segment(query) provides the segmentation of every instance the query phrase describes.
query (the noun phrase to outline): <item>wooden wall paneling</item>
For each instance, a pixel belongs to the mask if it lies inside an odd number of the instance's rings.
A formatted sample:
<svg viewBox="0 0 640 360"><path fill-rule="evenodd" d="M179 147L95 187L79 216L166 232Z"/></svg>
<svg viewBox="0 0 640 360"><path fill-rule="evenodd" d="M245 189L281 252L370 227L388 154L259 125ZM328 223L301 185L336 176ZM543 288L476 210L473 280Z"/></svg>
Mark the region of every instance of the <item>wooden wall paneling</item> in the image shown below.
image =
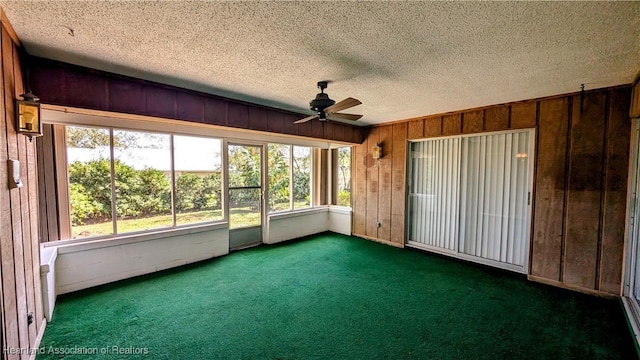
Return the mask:
<svg viewBox="0 0 640 360"><path fill-rule="evenodd" d="M31 240L31 255L32 261L33 285L35 300L34 307L31 309L35 316L35 337L30 338L32 348L39 334L45 320L43 310L40 275L40 240L38 223L40 219L38 209L38 191L37 182L38 178L37 167L37 159L35 146L30 143L27 146L27 167L28 171L26 180L29 185L27 192L30 222L29 223L29 228Z"/></svg>
<svg viewBox="0 0 640 360"><path fill-rule="evenodd" d="M294 114L288 113L284 113L283 118L283 127L282 132L286 134L297 135L297 129L298 131L297 125L293 123L301 118L300 117Z"/></svg>
<svg viewBox="0 0 640 360"><path fill-rule="evenodd" d="M118 78L109 79L109 111L133 114L144 114L144 109L140 104L146 104L145 96L145 92L141 83L129 81ZM71 89L67 89L67 96L71 98L66 100L75 105L75 99L78 95L77 92Z"/></svg>
<svg viewBox="0 0 640 360"><path fill-rule="evenodd" d="M461 134L462 130L461 118L461 114L456 114L444 115L442 118L442 135L457 135Z"/></svg>
<svg viewBox="0 0 640 360"><path fill-rule="evenodd" d="M366 193L367 185L366 181L367 171L367 150L368 142L366 139L362 144L352 147L352 163L354 167L352 171L354 191L352 192L353 212L353 234L365 235L366 231L366 226L367 198Z"/></svg>
<svg viewBox="0 0 640 360"><path fill-rule="evenodd" d="M537 149L535 189L535 202L532 249L531 274L543 278L561 281L561 269L564 232L564 210L565 186L567 167L566 158L568 126L569 122L569 100L567 97L541 101L536 150Z"/></svg>
<svg viewBox="0 0 640 360"><path fill-rule="evenodd" d="M334 140L343 141L346 137L346 131L345 133L346 128L340 123L334 123L333 126L333 138Z"/></svg>
<svg viewBox="0 0 640 360"><path fill-rule="evenodd" d="M228 117L228 102L224 100L212 97L208 97L205 99L204 110L204 122L208 124L226 126Z"/></svg>
<svg viewBox="0 0 640 360"><path fill-rule="evenodd" d="M516 103L511 105L510 116L510 121L509 128L515 129L528 128L532 128L536 127L536 120L537 102L528 102L524 103Z"/></svg>
<svg viewBox="0 0 640 360"><path fill-rule="evenodd" d="M266 108L254 107L249 107L249 129L263 131L267 130L268 112Z"/></svg>
<svg viewBox="0 0 640 360"><path fill-rule="evenodd" d="M21 346L18 334L18 314L16 292L16 280L14 274L15 265L14 260L13 237L11 222L10 192L8 188L7 170L6 165L0 165L0 244L1 270L2 280L1 284L2 290L2 312L4 343L5 348L17 348ZM8 150L9 145L7 139L9 131L8 127L5 103L5 94L4 77L0 76L2 83L0 87L0 114L5 114L0 121L0 163L5 164L10 157ZM0 36L0 59L2 62L0 69L3 69L7 55L4 51L3 43L5 40L4 36Z"/></svg>
<svg viewBox="0 0 640 360"><path fill-rule="evenodd" d="M173 119L177 118L177 111L176 107L177 103L176 99L177 95L174 90L160 87L149 87L144 89L145 93L145 104L146 112L151 116Z"/></svg>
<svg viewBox="0 0 640 360"><path fill-rule="evenodd" d="M115 74L42 58L30 57L30 71L33 76L32 87L35 93L40 95L42 103L64 106L83 107L99 110L157 117L247 129L326 139L324 123L310 123L295 127L293 122L307 115L294 113L196 91ZM278 125L272 127L260 122L251 122L249 114L260 114L263 110L281 112L284 119L292 118L290 123L283 123L283 128L277 132ZM358 143L362 142L362 134L359 125L343 124L344 134L342 134L345 142Z"/></svg>
<svg viewBox="0 0 640 360"><path fill-rule="evenodd" d="M38 207L42 213L46 215L46 191L44 187L45 183L44 175L44 171L38 171L38 192L40 195L38 198ZM46 124L43 127L43 136L36 138L36 145L37 151L40 155L44 153L43 142L45 142L52 131L50 125ZM41 216L41 221L39 223L41 237L40 241L44 242L48 241L48 223L46 220L46 216ZM42 155L37 157L37 165L41 170L44 166L43 157Z"/></svg>
<svg viewBox="0 0 640 360"><path fill-rule="evenodd" d="M312 132L311 136L315 138L324 138L325 134L324 132L325 128L326 121L311 121L312 128Z"/></svg>
<svg viewBox="0 0 640 360"><path fill-rule="evenodd" d="M24 136L18 136L18 157L21 164L21 179L25 182L25 187L19 190L20 199L21 221L23 240L24 267L27 308L27 313L34 313L34 322L28 327L30 348L37 337L38 318L35 296L36 298L36 290L41 288L35 288L35 277L39 277L40 273L39 268L34 272L34 262L39 264L39 251L36 251L37 257L33 259L33 247L39 247L39 243L36 237L32 239L31 223L37 221L37 217L31 218L32 213L30 206L30 190L35 187L35 183L29 182L29 173L34 164L28 156L28 149L34 147L34 143L30 141ZM20 94L24 93L22 73L18 49L13 43L13 59L14 81L15 87L13 97L18 99Z"/></svg>
<svg viewBox="0 0 640 360"><path fill-rule="evenodd" d="M267 114L267 131L274 132L282 132L283 130L283 113L279 112L280 111L269 110Z"/></svg>
<svg viewBox="0 0 640 360"><path fill-rule="evenodd" d="M203 123L204 121L204 111L205 97L191 93L180 91L178 91L176 98L177 118L180 119L194 122Z"/></svg>
<svg viewBox="0 0 640 360"><path fill-rule="evenodd" d="M379 198L378 194L380 190L379 181L379 164L377 160L374 160L371 154L372 149L375 144L379 143L380 127L373 127L371 130L367 139L366 172L366 196L367 200L366 211L365 235L374 238L378 238L378 224Z"/></svg>
<svg viewBox="0 0 640 360"><path fill-rule="evenodd" d="M565 249L564 258L563 281L568 284L591 289L596 288L596 279L597 257L599 241L602 186L602 172L606 109L606 93L602 92L585 93L583 97L577 95L572 97L572 118L571 123L568 186L566 201Z"/></svg>
<svg viewBox="0 0 640 360"><path fill-rule="evenodd" d="M495 106L488 108L484 111L485 116L484 127L484 131L496 131L507 130L509 127L509 119L510 109L508 105L502 105L500 106Z"/></svg>
<svg viewBox="0 0 640 360"><path fill-rule="evenodd" d="M318 158L318 160L315 165L315 180L318 184L315 188L315 205L327 205L328 203L327 199L328 185L329 180L327 171L322 171L328 169L328 163L329 149L319 149L317 148L313 150Z"/></svg>
<svg viewBox="0 0 640 360"><path fill-rule="evenodd" d="M228 114L227 125L231 127L244 128L248 128L249 124L249 113L248 108L245 104L239 103L230 102L228 105Z"/></svg>
<svg viewBox="0 0 640 360"><path fill-rule="evenodd" d="M47 184L53 189L56 184L49 184L46 171L40 171L38 174L38 192L40 195L38 198L38 206L42 214L40 223L40 232L41 236L40 241L45 242L49 241L49 231L53 234L58 234L58 228L57 223L55 220L55 214L52 215L54 221L50 224L48 216L49 212L47 209L47 201L52 194L47 194ZM44 124L42 127L42 136L35 139L38 156L38 168L43 170L46 164L53 165L53 152L48 150L53 148L53 134L52 125Z"/></svg>
<svg viewBox="0 0 640 360"><path fill-rule="evenodd" d="M48 103L53 104L61 104L73 105L73 99L69 99L68 93L66 90L66 83L65 79L66 75L66 71L62 68L58 67L46 67L36 66L30 68L30 85L34 93L38 95L41 99L46 98ZM105 110L109 108L108 103ZM50 91L54 89L58 91ZM108 97L104 99L108 101Z"/></svg>
<svg viewBox="0 0 640 360"><path fill-rule="evenodd" d="M424 125L425 121L424 119L420 119L418 120L414 120L409 122L408 125L408 139L420 139L425 137L424 130Z"/></svg>
<svg viewBox="0 0 640 360"><path fill-rule="evenodd" d="M73 93L77 95L73 100L74 104L78 107L93 109L102 109L108 107L108 93L109 89L107 80L94 75L90 73L67 73L64 79L64 88L69 89L73 89Z"/></svg>
<svg viewBox="0 0 640 360"><path fill-rule="evenodd" d="M438 116L435 117L425 118L425 123L424 136L427 137L434 137L441 136L442 134L442 117Z"/></svg>
<svg viewBox="0 0 640 360"><path fill-rule="evenodd" d="M351 134L352 135L350 140L352 140L349 142L356 143L361 143L363 140L363 133L364 129L363 127L355 126L350 126Z"/></svg>
<svg viewBox="0 0 640 360"><path fill-rule="evenodd" d="M326 139L335 140L335 135L334 130L335 126L333 122L329 121L326 121L324 125L324 135Z"/></svg>
<svg viewBox="0 0 640 360"><path fill-rule="evenodd" d="M388 241L391 241L391 213L392 191L392 184L393 142L392 124L379 127L379 138L383 151L383 155L378 164L379 168L378 219L380 226L377 233L377 238Z"/></svg>
<svg viewBox="0 0 640 360"><path fill-rule="evenodd" d="M631 104L629 113L630 117L635 118L640 117L640 81L636 81L633 86L632 89L631 100Z"/></svg>
<svg viewBox="0 0 640 360"><path fill-rule="evenodd" d="M21 222L20 189L13 189L9 191L10 211L11 217L8 225L12 234L13 262L13 268L3 266L3 272L13 271L15 288L14 297L17 320L17 327L8 330L17 330L20 348L28 348L30 344L27 321L27 300L25 284L23 238ZM6 30L2 26L2 57L3 89L7 142L7 155L9 159L18 159L18 140L14 120L15 112L14 96L15 86L13 72L13 44Z"/></svg>
<svg viewBox="0 0 640 360"><path fill-rule="evenodd" d="M477 110L475 111L466 112L462 114L462 133L478 133L483 131L484 125L484 110Z"/></svg>
<svg viewBox="0 0 640 360"><path fill-rule="evenodd" d="M392 133L393 141L391 157L392 157L391 211L391 237L390 241L399 244L404 244L405 238L405 200L406 194L405 190L406 184L406 171L407 123L399 123L392 126Z"/></svg>
<svg viewBox="0 0 640 360"><path fill-rule="evenodd" d="M293 125L298 128L297 129L297 134L301 136L312 137L313 133L312 132L312 128L313 124L312 123L317 121L319 120L311 120L313 121L308 121L304 123L298 124Z"/></svg>
<svg viewBox="0 0 640 360"><path fill-rule="evenodd" d="M51 209L57 213L52 216L52 221L57 220L58 236L55 240L64 239L69 239L72 237L71 220L71 211L69 189L69 181L67 171L66 131L66 127L62 125L53 125L53 147L54 167L56 170L52 172L53 178L51 182L55 185L55 189L49 200L51 203Z"/></svg>
<svg viewBox="0 0 640 360"><path fill-rule="evenodd" d="M38 168L43 170L38 173L39 199L39 203L41 214L40 226L42 237L41 242L60 240L57 216L56 201L57 201L54 166L55 161L54 156L54 152L50 149L54 149L53 142L53 125L47 124L43 124L43 136L39 137L35 140L38 148Z"/></svg>
<svg viewBox="0 0 640 360"><path fill-rule="evenodd" d="M602 233L601 238L598 289L607 292L620 295L621 284L626 216L629 153L631 125L628 115L629 111L629 100L630 94L629 89L618 89L610 92L609 110L607 116L608 120L605 147L605 170L602 219Z"/></svg>

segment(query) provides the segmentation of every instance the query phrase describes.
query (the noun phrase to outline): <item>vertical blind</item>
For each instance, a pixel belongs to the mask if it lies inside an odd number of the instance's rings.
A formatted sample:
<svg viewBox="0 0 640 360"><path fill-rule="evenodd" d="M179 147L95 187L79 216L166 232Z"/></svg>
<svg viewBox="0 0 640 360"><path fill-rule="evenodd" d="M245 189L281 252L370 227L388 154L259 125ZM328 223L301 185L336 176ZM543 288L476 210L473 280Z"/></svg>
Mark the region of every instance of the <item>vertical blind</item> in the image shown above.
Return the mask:
<svg viewBox="0 0 640 360"><path fill-rule="evenodd" d="M467 254L511 264L524 265L524 247L527 243L528 225L527 221L528 183L528 133L521 132L471 137L465 138L463 142L463 165L461 173L460 252Z"/></svg>
<svg viewBox="0 0 640 360"><path fill-rule="evenodd" d="M480 258L518 266L525 266L529 234L529 189L531 180L529 131L437 139L410 143L410 169L408 242L412 245Z"/></svg>
<svg viewBox="0 0 640 360"><path fill-rule="evenodd" d="M458 194L460 152L460 138L448 138L435 140L411 143L412 166L410 200L410 211L412 219L410 227L410 239L419 243L451 250L456 250L458 214Z"/></svg>

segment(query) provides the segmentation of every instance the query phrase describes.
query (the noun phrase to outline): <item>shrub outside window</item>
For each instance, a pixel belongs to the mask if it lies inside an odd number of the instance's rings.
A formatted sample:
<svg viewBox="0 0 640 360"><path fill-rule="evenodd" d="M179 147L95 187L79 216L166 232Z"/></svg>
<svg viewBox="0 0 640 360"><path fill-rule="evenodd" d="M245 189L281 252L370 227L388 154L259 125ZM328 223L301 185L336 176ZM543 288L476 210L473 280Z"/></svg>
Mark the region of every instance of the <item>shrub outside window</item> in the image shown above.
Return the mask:
<svg viewBox="0 0 640 360"><path fill-rule="evenodd" d="M342 147L338 149L338 159L335 171L337 171L337 205L351 207L351 147Z"/></svg>
<svg viewBox="0 0 640 360"><path fill-rule="evenodd" d="M67 126L66 130L68 163L72 238L97 237L156 229L222 219L221 190L221 141L217 139L102 128ZM198 153L196 159L191 155Z"/></svg>
<svg viewBox="0 0 640 360"><path fill-rule="evenodd" d="M292 210L311 207L311 182L312 160L312 152L310 147L273 144L268 144L269 198L269 209L271 212Z"/></svg>

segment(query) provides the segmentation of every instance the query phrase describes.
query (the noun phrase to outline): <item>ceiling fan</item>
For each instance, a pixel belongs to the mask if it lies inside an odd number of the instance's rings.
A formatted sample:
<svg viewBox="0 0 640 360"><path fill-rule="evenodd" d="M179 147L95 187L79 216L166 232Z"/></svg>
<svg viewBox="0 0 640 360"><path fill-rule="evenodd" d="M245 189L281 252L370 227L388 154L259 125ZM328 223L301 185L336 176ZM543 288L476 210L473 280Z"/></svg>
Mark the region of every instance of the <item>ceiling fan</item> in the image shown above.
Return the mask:
<svg viewBox="0 0 640 360"><path fill-rule="evenodd" d="M330 99L328 94L324 93L324 89L326 89L329 82L327 81L321 81L316 84L321 90L310 103L310 109L318 113L296 121L293 124L300 124L317 118L321 121L326 121L327 116L338 119L355 121L361 118L364 115L349 114L336 112L338 111L350 108L362 104L359 100L349 97L337 103L334 100Z"/></svg>

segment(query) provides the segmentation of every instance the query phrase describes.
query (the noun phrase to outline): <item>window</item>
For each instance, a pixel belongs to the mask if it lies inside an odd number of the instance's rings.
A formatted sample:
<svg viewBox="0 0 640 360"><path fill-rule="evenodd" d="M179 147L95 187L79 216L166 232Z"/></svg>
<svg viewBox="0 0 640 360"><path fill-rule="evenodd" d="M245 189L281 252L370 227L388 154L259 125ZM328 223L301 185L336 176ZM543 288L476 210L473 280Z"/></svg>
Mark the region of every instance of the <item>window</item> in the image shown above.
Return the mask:
<svg viewBox="0 0 640 360"><path fill-rule="evenodd" d="M156 229L222 219L221 189L221 141L216 139L113 129L66 126L70 211L72 238L94 237Z"/></svg>
<svg viewBox="0 0 640 360"><path fill-rule="evenodd" d="M173 226L173 220L171 206L171 158L170 135L128 131L114 130L113 163L115 177L116 233L123 233L167 227Z"/></svg>
<svg viewBox="0 0 640 360"><path fill-rule="evenodd" d="M337 194L335 204L341 206L351 207L351 147L342 147L337 150L337 159L334 171L336 171L337 177L335 181Z"/></svg>
<svg viewBox="0 0 640 360"><path fill-rule="evenodd" d="M101 129L81 127L67 127L66 131L70 202L71 214L70 212L72 237L77 238L107 235L114 234L114 229L112 219L112 188L110 152L110 131L106 129Z"/></svg>
<svg viewBox="0 0 640 360"><path fill-rule="evenodd" d="M269 144L268 149L269 193L269 210L273 212L305 208L312 206L311 197L311 183L312 155L310 147L293 146L289 145Z"/></svg>
<svg viewBox="0 0 640 360"><path fill-rule="evenodd" d="M311 207L311 148L305 147L293 146L293 164L292 168L293 178L293 208L295 209L307 207Z"/></svg>
<svg viewBox="0 0 640 360"><path fill-rule="evenodd" d="M221 141L217 139L185 136L174 136L174 162L176 189L175 195L176 221L177 225L189 224L222 219L222 176Z"/></svg>
<svg viewBox="0 0 640 360"><path fill-rule="evenodd" d="M289 210L291 207L291 190L290 186L291 182L290 159L290 146L286 145L268 144L268 160L269 182L269 211L276 211Z"/></svg>

